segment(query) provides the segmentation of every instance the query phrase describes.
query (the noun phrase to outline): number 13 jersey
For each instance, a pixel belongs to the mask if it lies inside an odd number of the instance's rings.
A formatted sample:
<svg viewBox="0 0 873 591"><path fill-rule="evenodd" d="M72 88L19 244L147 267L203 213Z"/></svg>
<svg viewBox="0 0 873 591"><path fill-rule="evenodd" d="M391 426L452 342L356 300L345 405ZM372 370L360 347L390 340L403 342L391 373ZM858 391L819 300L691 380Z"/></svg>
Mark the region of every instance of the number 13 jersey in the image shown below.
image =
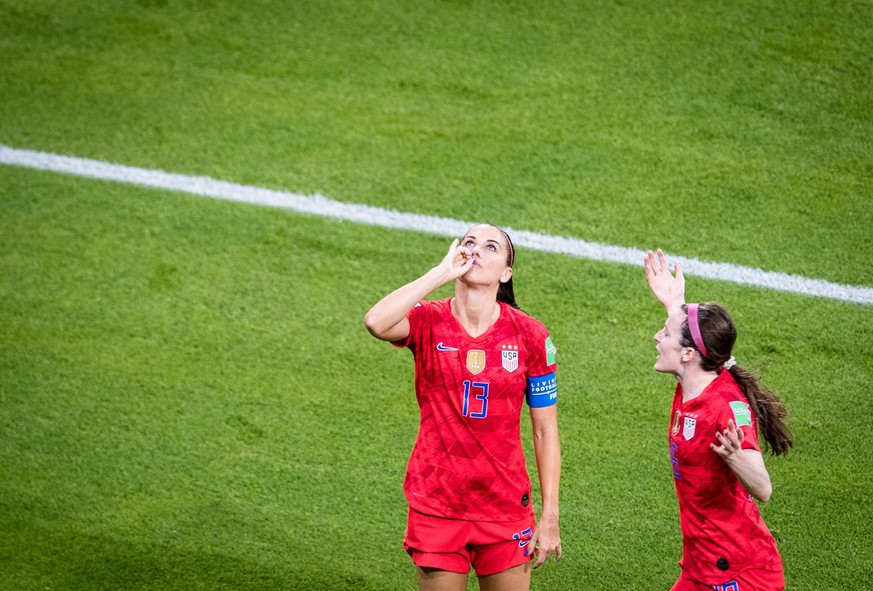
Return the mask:
<svg viewBox="0 0 873 591"><path fill-rule="evenodd" d="M522 519L532 513L530 479L526 469L520 434L520 414L525 399L531 408L554 405L557 401L555 348L546 329L539 321L501 302L498 320L482 335L473 339L453 316L449 299L419 302L407 315L411 331L407 338L393 344L411 349L415 360L415 390L420 409L420 428L408 465L404 488L408 501L413 508L423 513L464 520L503 521Z"/></svg>

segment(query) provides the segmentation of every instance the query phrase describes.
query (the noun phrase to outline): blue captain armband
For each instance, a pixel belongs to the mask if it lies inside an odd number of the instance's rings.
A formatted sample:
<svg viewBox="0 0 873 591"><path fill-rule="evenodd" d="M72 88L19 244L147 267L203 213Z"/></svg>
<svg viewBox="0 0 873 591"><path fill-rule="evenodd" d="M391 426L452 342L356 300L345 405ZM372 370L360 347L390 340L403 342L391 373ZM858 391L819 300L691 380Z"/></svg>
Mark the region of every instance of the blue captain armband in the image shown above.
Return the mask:
<svg viewBox="0 0 873 591"><path fill-rule="evenodd" d="M529 407L534 408L538 408L551 406L557 404L557 391L556 374L554 372L541 376L527 378L526 400Z"/></svg>

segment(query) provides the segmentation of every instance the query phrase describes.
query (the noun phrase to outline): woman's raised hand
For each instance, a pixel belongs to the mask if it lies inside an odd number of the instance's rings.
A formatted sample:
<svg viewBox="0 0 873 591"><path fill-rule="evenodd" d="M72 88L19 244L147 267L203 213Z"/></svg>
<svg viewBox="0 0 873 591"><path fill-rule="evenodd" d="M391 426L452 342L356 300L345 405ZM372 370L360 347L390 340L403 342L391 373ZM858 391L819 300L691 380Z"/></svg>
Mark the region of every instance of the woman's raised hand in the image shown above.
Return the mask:
<svg viewBox="0 0 873 591"><path fill-rule="evenodd" d="M675 308L685 304L685 282L679 261L675 262L675 276L672 275L667 264L666 257L661 249L657 249L657 257L650 249L646 255L644 261L646 279L650 288L656 297L664 306L668 312Z"/></svg>
<svg viewBox="0 0 873 591"><path fill-rule="evenodd" d="M439 265L439 268L446 274L446 283L464 275L472 267L473 263L472 251L465 247L459 246L459 240L455 239L450 246L446 255Z"/></svg>

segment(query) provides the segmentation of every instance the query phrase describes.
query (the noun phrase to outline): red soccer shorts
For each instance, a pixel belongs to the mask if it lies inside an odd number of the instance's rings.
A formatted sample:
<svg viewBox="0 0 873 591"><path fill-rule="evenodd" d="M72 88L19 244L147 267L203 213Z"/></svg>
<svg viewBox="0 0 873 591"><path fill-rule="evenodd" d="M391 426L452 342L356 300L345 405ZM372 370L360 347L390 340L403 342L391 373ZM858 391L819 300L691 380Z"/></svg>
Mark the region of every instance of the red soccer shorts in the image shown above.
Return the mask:
<svg viewBox="0 0 873 591"><path fill-rule="evenodd" d="M734 580L717 585L707 585L688 579L683 572L670 591L784 591L785 587L784 573L754 569L741 572Z"/></svg>
<svg viewBox="0 0 873 591"><path fill-rule="evenodd" d="M533 514L523 520L508 522L482 522L451 519L424 514L410 508L404 548L417 566L467 574L472 564L477 576L489 576L528 562L531 558L529 544L535 525Z"/></svg>

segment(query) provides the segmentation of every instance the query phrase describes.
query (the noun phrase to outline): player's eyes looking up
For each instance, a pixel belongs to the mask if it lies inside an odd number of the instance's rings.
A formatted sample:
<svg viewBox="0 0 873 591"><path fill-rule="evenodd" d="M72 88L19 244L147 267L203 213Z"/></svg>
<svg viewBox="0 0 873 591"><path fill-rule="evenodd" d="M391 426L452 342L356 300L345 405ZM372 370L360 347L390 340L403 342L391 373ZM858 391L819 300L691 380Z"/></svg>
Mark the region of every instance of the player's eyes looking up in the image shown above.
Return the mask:
<svg viewBox="0 0 873 591"><path fill-rule="evenodd" d="M463 242L462 246L470 248L474 247L476 244L475 239L469 238ZM488 242L485 246L486 249L492 252L497 252L497 245L492 242Z"/></svg>

